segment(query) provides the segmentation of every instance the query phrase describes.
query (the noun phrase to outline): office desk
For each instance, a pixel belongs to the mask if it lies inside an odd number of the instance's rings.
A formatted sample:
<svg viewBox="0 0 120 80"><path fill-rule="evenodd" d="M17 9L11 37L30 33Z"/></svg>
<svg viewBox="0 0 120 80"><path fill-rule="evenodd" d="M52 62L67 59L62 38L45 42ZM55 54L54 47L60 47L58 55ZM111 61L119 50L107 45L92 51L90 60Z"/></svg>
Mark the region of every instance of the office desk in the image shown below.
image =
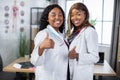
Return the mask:
<svg viewBox="0 0 120 80"><path fill-rule="evenodd" d="M103 65L95 65L94 68L94 75L97 76L116 76L116 73L114 71L107 62L106 60L105 60ZM34 69L25 69L21 68L23 69L18 69L13 67L13 64L20 62L25 62L30 60L28 59L23 58L25 57L21 57L19 58L7 66L3 68L3 71L8 72L23 72L30 73L34 73Z"/></svg>
<svg viewBox="0 0 120 80"><path fill-rule="evenodd" d="M34 73L34 69L22 69L24 68L18 69L13 67L14 64L17 63L22 62L26 62L30 60L23 57L21 57L17 59L7 66L3 68L3 71L8 72L21 72L30 73Z"/></svg>
<svg viewBox="0 0 120 80"><path fill-rule="evenodd" d="M94 75L97 76L116 76L116 74L112 68L111 67L105 59L104 64L99 65L101 64L95 64L94 69Z"/></svg>

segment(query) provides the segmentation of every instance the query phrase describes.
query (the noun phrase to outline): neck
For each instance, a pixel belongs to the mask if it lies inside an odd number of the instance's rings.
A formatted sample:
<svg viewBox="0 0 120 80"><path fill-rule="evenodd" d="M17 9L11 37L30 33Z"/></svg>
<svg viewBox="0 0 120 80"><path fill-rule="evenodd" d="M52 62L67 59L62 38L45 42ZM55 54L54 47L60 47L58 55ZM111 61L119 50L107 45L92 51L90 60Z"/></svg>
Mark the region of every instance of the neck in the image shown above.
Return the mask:
<svg viewBox="0 0 120 80"><path fill-rule="evenodd" d="M57 33L59 30L59 28L54 28Z"/></svg>

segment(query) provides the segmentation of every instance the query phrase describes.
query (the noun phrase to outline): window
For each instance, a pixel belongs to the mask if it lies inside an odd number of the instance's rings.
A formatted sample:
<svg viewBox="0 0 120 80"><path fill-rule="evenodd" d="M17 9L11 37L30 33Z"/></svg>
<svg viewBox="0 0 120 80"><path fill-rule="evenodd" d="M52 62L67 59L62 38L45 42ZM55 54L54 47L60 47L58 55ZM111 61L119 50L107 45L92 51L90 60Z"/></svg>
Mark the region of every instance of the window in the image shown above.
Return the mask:
<svg viewBox="0 0 120 80"><path fill-rule="evenodd" d="M114 0L67 0L66 5L66 12L67 10L66 14L67 13L66 15L68 15L69 7L70 9L71 5L77 2L81 2L85 4L87 7L89 11L90 15L90 20L95 20L96 18L96 23L95 27L98 34L98 39L100 44L106 44L110 45L111 43L112 26L113 14L113 12Z"/></svg>

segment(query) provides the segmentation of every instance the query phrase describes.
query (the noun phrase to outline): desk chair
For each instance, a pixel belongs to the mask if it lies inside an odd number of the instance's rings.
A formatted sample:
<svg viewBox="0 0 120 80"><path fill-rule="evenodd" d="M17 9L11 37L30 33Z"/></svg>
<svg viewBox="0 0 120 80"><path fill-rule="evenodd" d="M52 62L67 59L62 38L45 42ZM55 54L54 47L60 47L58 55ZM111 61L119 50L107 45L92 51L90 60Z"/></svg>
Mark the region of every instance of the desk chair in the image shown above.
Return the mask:
<svg viewBox="0 0 120 80"><path fill-rule="evenodd" d="M0 80L14 80L16 75L16 73L8 72L4 72L2 71L3 67L3 62L0 54Z"/></svg>

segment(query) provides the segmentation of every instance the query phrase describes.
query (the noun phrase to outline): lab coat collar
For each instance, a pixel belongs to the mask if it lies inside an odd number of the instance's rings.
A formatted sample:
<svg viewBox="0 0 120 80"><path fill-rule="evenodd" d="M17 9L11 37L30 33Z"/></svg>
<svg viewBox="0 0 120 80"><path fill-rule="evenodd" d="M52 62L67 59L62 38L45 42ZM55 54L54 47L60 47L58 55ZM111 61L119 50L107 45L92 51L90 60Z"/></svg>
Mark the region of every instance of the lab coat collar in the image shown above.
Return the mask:
<svg viewBox="0 0 120 80"><path fill-rule="evenodd" d="M86 27L84 28L80 31L80 32L75 38L75 39L79 38L79 37L81 34L82 33L85 31Z"/></svg>
<svg viewBox="0 0 120 80"><path fill-rule="evenodd" d="M49 32L55 35L61 39L63 40L63 37L59 34L61 34L59 30L58 32L50 25L47 26L48 32Z"/></svg>

